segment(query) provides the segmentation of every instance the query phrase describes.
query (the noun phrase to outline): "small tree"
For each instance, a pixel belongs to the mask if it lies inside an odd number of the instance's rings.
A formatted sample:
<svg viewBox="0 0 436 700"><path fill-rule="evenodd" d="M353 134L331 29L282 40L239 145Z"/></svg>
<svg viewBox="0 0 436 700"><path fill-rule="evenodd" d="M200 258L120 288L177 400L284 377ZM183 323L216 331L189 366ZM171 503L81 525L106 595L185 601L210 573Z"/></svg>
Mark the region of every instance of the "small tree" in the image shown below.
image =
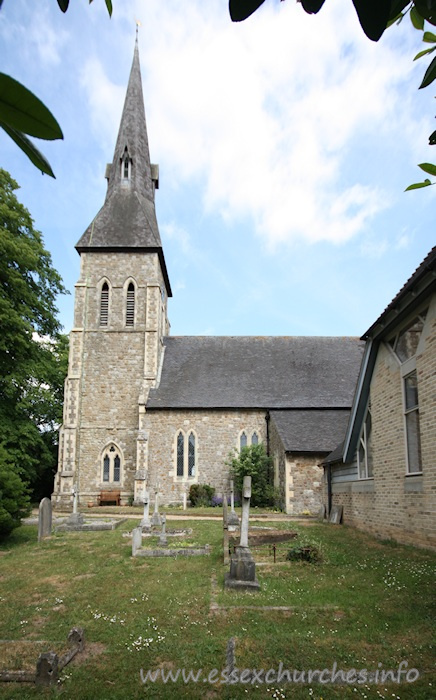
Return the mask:
<svg viewBox="0 0 436 700"><path fill-rule="evenodd" d="M19 526L21 522L21 518L29 514L30 510L30 502L26 486L15 471L6 451L0 444L0 541L4 538L15 528Z"/></svg>
<svg viewBox="0 0 436 700"><path fill-rule="evenodd" d="M242 448L239 454L234 456L230 455L228 465L237 490L242 493L243 478L248 475L252 477L251 498L251 504L254 506L275 506L274 488L271 482L272 466L272 458L267 455L264 445L261 443L248 446Z"/></svg>

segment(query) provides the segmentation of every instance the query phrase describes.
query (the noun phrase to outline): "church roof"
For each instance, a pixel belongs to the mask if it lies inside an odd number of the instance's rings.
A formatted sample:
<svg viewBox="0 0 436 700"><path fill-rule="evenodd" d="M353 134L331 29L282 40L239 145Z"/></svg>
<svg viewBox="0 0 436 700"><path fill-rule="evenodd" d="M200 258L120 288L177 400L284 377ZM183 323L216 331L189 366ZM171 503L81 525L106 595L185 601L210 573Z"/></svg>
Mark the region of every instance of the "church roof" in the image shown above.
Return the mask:
<svg viewBox="0 0 436 700"><path fill-rule="evenodd" d="M158 167L151 164L150 159L139 58L138 42L136 40L132 65L117 139L112 164L107 166L106 176L108 180L105 202L76 245L79 253L105 250L110 251L119 251L139 249L158 253L169 296L171 292L155 210L155 190L158 185ZM123 172L123 166L126 161L126 177Z"/></svg>
<svg viewBox="0 0 436 700"><path fill-rule="evenodd" d="M228 408L233 409L276 408L350 408L362 355L363 343L356 338L346 337L250 337L244 336L222 337L187 337L168 337L164 339L165 352L159 387L150 391L147 408L153 409L176 408Z"/></svg>
<svg viewBox="0 0 436 700"><path fill-rule="evenodd" d="M296 409L283 411L271 411L270 415L286 452L323 452L330 453L344 437L350 413L349 409Z"/></svg>

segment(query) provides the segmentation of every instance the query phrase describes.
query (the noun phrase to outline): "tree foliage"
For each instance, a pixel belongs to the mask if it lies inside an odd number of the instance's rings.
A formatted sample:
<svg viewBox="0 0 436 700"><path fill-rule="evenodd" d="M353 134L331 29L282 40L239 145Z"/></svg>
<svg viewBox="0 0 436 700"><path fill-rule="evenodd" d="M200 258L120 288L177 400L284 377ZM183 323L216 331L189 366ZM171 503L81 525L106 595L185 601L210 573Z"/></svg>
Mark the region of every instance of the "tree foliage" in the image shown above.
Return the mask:
<svg viewBox="0 0 436 700"><path fill-rule="evenodd" d="M31 136L46 140L63 139L62 131L57 121L48 108L33 93L20 83L4 73L0 73L0 126L27 156L36 167L46 174L55 177L48 161L27 136ZM60 9L65 13L69 6L69 0L57 0ZM104 0L110 17L112 14L112 0ZM0 10L4 1L0 0ZM94 0L89 0L90 5Z"/></svg>
<svg viewBox="0 0 436 700"><path fill-rule="evenodd" d="M272 474L272 458L268 456L262 443L248 446L242 448L239 454L229 457L228 465L237 490L241 493L244 476L252 476L251 499L252 506L266 507L275 505L274 500L274 489L271 482Z"/></svg>
<svg viewBox="0 0 436 700"><path fill-rule="evenodd" d="M50 493L56 461L57 429L62 420L63 381L66 374L68 343L66 336L60 334L61 327L57 318L56 297L65 291L59 274L53 269L50 255L44 247L41 234L35 230L29 213L16 197L17 184L6 171L0 169L0 324L2 331L0 335L0 444L3 456L2 465L17 476L30 487L34 499Z"/></svg>
<svg viewBox="0 0 436 700"><path fill-rule="evenodd" d="M0 444L0 540L10 533L15 527L19 526L22 518L29 514L30 510L30 501L26 486L14 470L14 466L6 450Z"/></svg>

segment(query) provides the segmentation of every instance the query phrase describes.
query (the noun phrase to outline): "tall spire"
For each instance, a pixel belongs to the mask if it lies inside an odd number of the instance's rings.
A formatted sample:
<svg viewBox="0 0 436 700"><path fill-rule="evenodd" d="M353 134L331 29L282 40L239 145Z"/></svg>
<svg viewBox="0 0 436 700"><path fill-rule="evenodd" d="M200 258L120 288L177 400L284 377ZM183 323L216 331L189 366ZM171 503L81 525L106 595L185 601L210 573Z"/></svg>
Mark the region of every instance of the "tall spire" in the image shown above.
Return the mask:
<svg viewBox="0 0 436 700"><path fill-rule="evenodd" d="M108 184L105 202L93 221L83 234L76 246L79 253L91 250L109 249L114 250L138 248L158 252L161 262L169 293L170 289L163 256L162 247L155 211L155 190L158 186L158 166L150 164L150 159L139 58L138 37L136 33L136 38L132 65L117 139L112 163L107 166L106 173Z"/></svg>

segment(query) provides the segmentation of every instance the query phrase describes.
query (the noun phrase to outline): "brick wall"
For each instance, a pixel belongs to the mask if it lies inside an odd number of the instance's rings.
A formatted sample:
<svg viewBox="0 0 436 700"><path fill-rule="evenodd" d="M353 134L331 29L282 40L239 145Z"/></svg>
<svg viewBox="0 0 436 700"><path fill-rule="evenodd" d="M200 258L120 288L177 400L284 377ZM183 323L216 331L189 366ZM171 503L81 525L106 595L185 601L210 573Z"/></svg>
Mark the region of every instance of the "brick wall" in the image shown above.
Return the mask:
<svg viewBox="0 0 436 700"><path fill-rule="evenodd" d="M333 504L342 504L344 508L344 521L383 538L391 538L408 544L436 548L436 296L434 294L416 356L418 382L420 429L422 456L422 474L407 475L406 447L403 405L401 367L389 348L383 343L380 347L371 383L370 393L373 429L374 480L348 482L333 485Z"/></svg>

